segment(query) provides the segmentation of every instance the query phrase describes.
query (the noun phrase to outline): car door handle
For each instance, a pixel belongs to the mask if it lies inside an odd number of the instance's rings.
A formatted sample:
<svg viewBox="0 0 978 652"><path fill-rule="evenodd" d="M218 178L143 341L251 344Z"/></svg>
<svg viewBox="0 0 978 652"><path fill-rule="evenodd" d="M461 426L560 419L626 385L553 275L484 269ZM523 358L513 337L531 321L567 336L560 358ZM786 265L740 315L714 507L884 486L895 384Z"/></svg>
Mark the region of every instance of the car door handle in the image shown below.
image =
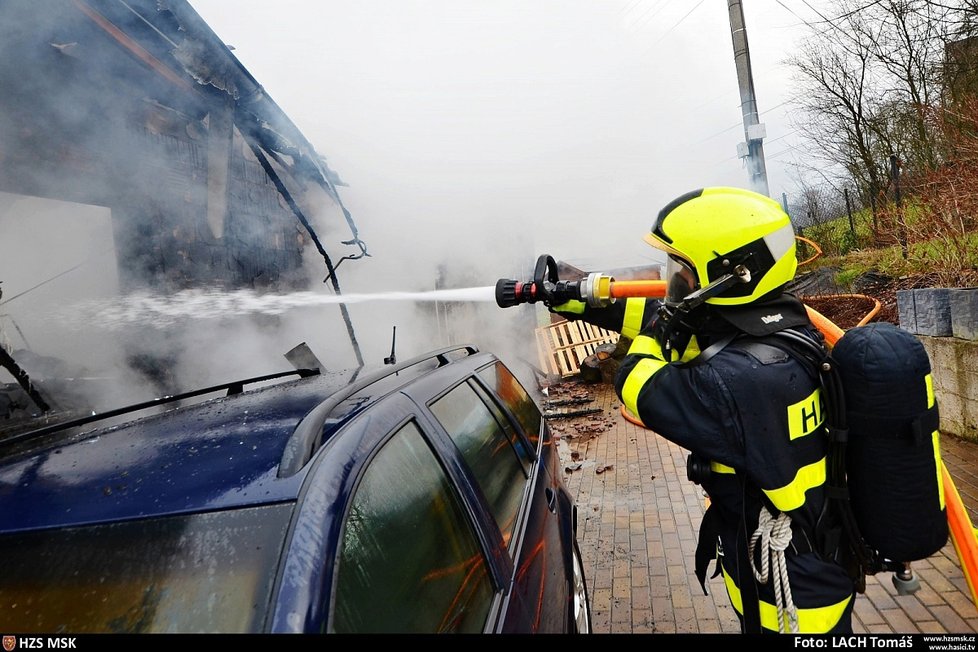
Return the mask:
<svg viewBox="0 0 978 652"><path fill-rule="evenodd" d="M545 490L545 494L547 502L548 508L552 513L556 513L557 501L557 494L552 488L548 487Z"/></svg>

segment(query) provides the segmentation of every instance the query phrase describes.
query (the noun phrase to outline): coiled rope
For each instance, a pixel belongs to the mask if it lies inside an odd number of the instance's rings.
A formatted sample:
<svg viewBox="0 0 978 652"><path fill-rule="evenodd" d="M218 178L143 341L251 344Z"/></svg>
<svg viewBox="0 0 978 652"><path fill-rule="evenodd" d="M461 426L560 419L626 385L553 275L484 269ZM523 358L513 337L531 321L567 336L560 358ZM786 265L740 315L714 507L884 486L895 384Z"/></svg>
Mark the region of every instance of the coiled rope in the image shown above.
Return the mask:
<svg viewBox="0 0 978 652"><path fill-rule="evenodd" d="M753 573L759 583L766 584L770 574L770 560L774 564L773 583L777 612L779 633L784 633L786 621L791 633L799 633L797 610L793 602L788 577L785 551L790 544L792 537L790 516L782 512L776 519L763 505L759 515L759 523L750 540L749 550ZM754 565L755 554L755 546L759 539L761 546L761 570Z"/></svg>

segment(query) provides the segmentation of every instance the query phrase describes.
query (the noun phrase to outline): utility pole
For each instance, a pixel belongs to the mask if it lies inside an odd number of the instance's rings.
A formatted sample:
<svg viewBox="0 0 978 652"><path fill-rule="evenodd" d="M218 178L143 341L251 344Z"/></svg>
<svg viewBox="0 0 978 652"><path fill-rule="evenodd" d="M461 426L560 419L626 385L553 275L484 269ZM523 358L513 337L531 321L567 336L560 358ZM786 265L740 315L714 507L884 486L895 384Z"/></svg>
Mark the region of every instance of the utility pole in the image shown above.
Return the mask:
<svg viewBox="0 0 978 652"><path fill-rule="evenodd" d="M737 72L746 142L738 144L738 155L746 160L750 179L750 189L765 195L769 194L762 140L766 135L765 126L760 122L754 90L750 61L748 43L742 5L742 0L728 0L728 9L735 63Z"/></svg>

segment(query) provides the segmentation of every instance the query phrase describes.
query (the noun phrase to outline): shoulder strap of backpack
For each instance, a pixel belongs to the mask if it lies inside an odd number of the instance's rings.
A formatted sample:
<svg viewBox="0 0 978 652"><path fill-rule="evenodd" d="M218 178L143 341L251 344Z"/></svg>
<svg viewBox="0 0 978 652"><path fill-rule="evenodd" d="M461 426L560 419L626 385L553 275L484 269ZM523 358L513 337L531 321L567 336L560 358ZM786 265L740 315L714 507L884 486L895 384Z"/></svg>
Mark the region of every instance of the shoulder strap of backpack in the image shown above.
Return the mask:
<svg viewBox="0 0 978 652"><path fill-rule="evenodd" d="M825 423L828 440L826 491L826 504L815 533L823 555L836 559L847 566L859 592L865 591L865 575L877 573L880 568L876 553L864 542L851 503L846 477L846 447L849 435L844 387L835 363L825 345L809 334L791 329L775 333L777 340L789 354L802 359L816 370L820 381L826 416ZM838 534L844 534L846 551L842 550L843 545ZM843 558L842 552L848 552L849 560ZM841 528L841 533L831 531Z"/></svg>

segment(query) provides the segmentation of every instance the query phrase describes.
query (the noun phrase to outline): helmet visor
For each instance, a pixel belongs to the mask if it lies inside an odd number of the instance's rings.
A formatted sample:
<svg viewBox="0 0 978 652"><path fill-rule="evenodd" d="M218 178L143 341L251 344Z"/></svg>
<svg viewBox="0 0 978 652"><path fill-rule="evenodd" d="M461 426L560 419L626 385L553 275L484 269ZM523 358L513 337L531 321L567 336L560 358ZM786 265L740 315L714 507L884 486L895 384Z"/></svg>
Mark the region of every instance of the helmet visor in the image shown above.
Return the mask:
<svg viewBox="0 0 978 652"><path fill-rule="evenodd" d="M669 254L666 266L666 276L667 286L665 300L667 305L676 305L699 287L696 279L696 275L691 264L680 257Z"/></svg>

